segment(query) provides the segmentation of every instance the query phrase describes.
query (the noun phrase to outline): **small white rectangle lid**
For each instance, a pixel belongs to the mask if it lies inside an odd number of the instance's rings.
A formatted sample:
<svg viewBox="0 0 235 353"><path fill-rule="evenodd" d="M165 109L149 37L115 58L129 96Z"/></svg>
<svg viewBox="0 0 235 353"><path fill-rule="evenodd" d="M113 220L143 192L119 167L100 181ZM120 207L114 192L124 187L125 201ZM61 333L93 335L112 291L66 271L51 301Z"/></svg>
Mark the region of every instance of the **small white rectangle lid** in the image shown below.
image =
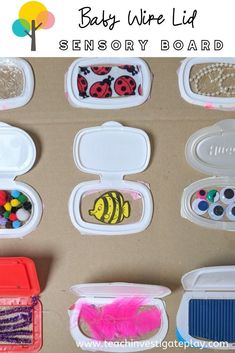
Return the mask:
<svg viewBox="0 0 235 353"><path fill-rule="evenodd" d="M136 284L120 282L114 283L96 283L82 284L76 285L71 287L71 291L76 295L80 297L98 297L102 298L123 296L124 297L134 296L141 297L141 296L153 298L162 298L170 294L171 290L168 288L163 286L142 284Z"/></svg>
<svg viewBox="0 0 235 353"><path fill-rule="evenodd" d="M215 267L208 267L197 269L187 273L183 276L181 280L183 287L186 291L231 291L235 290L235 266L217 266Z"/></svg>
<svg viewBox="0 0 235 353"><path fill-rule="evenodd" d="M6 178L13 179L17 176L25 173L30 170L34 163L36 158L36 148L34 143L30 136L23 130L5 123L0 122L0 178Z"/></svg>
<svg viewBox="0 0 235 353"><path fill-rule="evenodd" d="M147 134L142 130L134 128L125 127L119 123L111 121L106 123L101 126L93 127L79 131L74 140L73 153L75 162L77 166L81 171L89 173L102 175L102 176L122 178L123 175L139 173L147 167L150 157L150 142Z"/></svg>

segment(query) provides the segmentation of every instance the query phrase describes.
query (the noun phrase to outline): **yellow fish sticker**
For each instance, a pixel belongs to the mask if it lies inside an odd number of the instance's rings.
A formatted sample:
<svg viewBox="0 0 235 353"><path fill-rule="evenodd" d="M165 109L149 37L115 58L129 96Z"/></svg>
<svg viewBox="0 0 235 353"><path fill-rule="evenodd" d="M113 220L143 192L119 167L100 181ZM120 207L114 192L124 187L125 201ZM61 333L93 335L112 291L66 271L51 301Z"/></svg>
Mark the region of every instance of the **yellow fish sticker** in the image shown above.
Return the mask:
<svg viewBox="0 0 235 353"><path fill-rule="evenodd" d="M124 218L130 218L130 204L128 201L124 201L124 197L120 192L116 191L110 191L103 194L97 199L95 200L93 209L89 211L89 215L94 217L101 222L106 224L110 224L114 225L122 222Z"/></svg>

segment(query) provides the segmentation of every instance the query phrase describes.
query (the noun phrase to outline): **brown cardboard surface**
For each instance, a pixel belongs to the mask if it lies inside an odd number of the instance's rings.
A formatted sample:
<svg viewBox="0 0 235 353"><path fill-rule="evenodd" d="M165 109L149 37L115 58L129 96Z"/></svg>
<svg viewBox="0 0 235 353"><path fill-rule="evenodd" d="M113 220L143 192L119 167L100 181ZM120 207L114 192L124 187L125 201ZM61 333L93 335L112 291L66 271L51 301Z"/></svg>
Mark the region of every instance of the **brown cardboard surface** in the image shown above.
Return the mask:
<svg viewBox="0 0 235 353"><path fill-rule="evenodd" d="M235 238L233 233L204 229L181 218L180 213L180 201L183 188L195 180L206 177L187 165L184 155L184 146L189 136L198 129L212 124L219 120L234 117L235 112L206 111L202 108L188 104L182 100L179 93L176 73L181 59L153 59L147 60L154 75L151 99L140 107L115 111L92 110L72 108L64 97L64 74L74 59L36 59L29 59L35 72L36 84L34 97L26 107L10 111L0 112L1 120L25 129L33 138L37 146L38 155L37 162L32 170L17 179L28 183L38 191L42 198L45 207L41 223L36 231L22 240L10 240L0 241L0 256L27 256L35 259L42 289L41 300L43 304L44 344L41 353L72 353L78 351L70 335L67 309L77 299L68 291L71 285L84 282L123 281L166 285L174 292L166 300L169 317L169 331L166 340L175 340L175 318L183 291L180 283L181 275L193 269L205 266L235 264ZM152 148L151 162L146 171L138 175L129 176L129 180L141 180L150 183L154 201L154 215L151 225L145 232L134 235L114 237L82 237L70 222L67 205L70 193L76 184L97 177L79 172L74 163L72 153L72 144L76 132L82 128L101 124L109 120L116 120L126 125L143 129L150 135ZM168 348L167 352L180 351L180 349Z"/></svg>

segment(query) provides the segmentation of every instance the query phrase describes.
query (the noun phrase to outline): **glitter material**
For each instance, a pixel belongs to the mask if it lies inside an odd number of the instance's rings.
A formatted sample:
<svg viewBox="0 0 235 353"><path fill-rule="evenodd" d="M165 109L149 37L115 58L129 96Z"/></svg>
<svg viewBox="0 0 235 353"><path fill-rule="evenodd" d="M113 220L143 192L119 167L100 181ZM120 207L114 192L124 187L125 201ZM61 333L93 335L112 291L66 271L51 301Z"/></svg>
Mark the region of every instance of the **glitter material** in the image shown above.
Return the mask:
<svg viewBox="0 0 235 353"><path fill-rule="evenodd" d="M6 99L18 97L22 95L23 94L24 86L24 77L23 73L21 69L14 65L0 65L0 99Z"/></svg>

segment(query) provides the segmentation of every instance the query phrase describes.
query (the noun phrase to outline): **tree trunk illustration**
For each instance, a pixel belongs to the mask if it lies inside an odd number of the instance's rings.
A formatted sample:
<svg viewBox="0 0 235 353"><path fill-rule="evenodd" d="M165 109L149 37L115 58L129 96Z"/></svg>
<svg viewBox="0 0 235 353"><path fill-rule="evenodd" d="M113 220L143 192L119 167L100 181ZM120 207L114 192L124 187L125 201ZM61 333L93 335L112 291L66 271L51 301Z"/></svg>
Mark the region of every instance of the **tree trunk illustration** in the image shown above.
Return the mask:
<svg viewBox="0 0 235 353"><path fill-rule="evenodd" d="M43 24L41 22L40 24L36 26L36 21L34 20L32 20L31 25L31 33L30 33L27 31L24 32L31 38L31 51L36 51L36 32L38 28Z"/></svg>
<svg viewBox="0 0 235 353"><path fill-rule="evenodd" d="M31 37L31 51L36 51L36 29L37 29L35 25L35 20L32 20L32 24Z"/></svg>

